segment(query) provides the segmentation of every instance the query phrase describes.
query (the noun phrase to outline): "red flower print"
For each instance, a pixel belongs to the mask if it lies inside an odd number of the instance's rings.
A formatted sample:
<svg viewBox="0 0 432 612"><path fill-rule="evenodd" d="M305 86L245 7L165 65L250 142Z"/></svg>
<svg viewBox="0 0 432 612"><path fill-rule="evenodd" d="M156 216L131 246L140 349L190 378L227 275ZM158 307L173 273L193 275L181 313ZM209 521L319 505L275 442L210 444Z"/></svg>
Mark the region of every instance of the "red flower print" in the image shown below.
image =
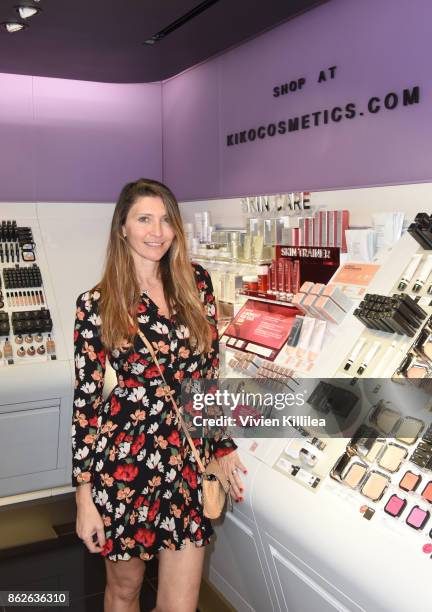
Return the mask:
<svg viewBox="0 0 432 612"><path fill-rule="evenodd" d="M129 356L127 360L129 363L133 363L139 360L140 356L140 355L134 352Z"/></svg>
<svg viewBox="0 0 432 612"><path fill-rule="evenodd" d="M138 496L134 503L134 508L136 509L140 508L143 504L144 498L145 497L141 495L139 496Z"/></svg>
<svg viewBox="0 0 432 612"><path fill-rule="evenodd" d="M137 313L145 313L147 311L147 307L143 304L139 304L137 309Z"/></svg>
<svg viewBox="0 0 432 612"><path fill-rule="evenodd" d="M145 442L145 434L141 433L136 439L132 445L131 450L131 454L133 455L137 455L140 449L141 449Z"/></svg>
<svg viewBox="0 0 432 612"><path fill-rule="evenodd" d="M156 535L155 532L153 532L145 528L139 528L135 535L135 540L140 543L144 545L144 547L150 547L154 543Z"/></svg>
<svg viewBox="0 0 432 612"><path fill-rule="evenodd" d="M102 367L105 367L106 355L105 351L103 350L97 353L98 360L101 362Z"/></svg>
<svg viewBox="0 0 432 612"><path fill-rule="evenodd" d="M129 378L124 380L124 385L129 388L132 387L137 387L141 385L141 383L135 378Z"/></svg>
<svg viewBox="0 0 432 612"><path fill-rule="evenodd" d="M204 289L206 288L206 284L205 281L199 281L197 284L198 289Z"/></svg>
<svg viewBox="0 0 432 612"><path fill-rule="evenodd" d="M121 407L120 403L116 397L114 396L112 396L110 404L110 412L111 416L114 416L120 412Z"/></svg>
<svg viewBox="0 0 432 612"><path fill-rule="evenodd" d="M197 480L196 473L191 469L192 468L188 465L183 468L182 473L182 474L184 478L188 483L190 487L190 488L195 489L197 488Z"/></svg>
<svg viewBox="0 0 432 612"><path fill-rule="evenodd" d="M199 370L195 370L192 374L192 378L195 379L199 379L201 376L201 374Z"/></svg>
<svg viewBox="0 0 432 612"><path fill-rule="evenodd" d="M153 522L159 510L160 506L160 499L157 499L149 509L147 517L148 522Z"/></svg>
<svg viewBox="0 0 432 612"><path fill-rule="evenodd" d="M156 365L152 365L147 368L144 372L144 376L147 378L152 378L160 376L159 371ZM164 372L164 365L160 364L162 372Z"/></svg>
<svg viewBox="0 0 432 612"><path fill-rule="evenodd" d="M233 452L234 448L228 447L223 447L221 448L217 448L214 453L215 457L217 458L222 457Z"/></svg>
<svg viewBox="0 0 432 612"><path fill-rule="evenodd" d="M114 472L113 477L117 480L121 480L129 482L135 479L138 473L138 467L130 464L125 464L127 465L122 465L117 467L116 471Z"/></svg>
<svg viewBox="0 0 432 612"><path fill-rule="evenodd" d="M201 528L198 528L195 533L195 537L197 541L202 540L202 536L203 537Z"/></svg>
<svg viewBox="0 0 432 612"><path fill-rule="evenodd" d="M117 446L121 444L121 443L124 439L126 435L127 434L123 431L117 435L117 436L115 440L115 445Z"/></svg>
<svg viewBox="0 0 432 612"><path fill-rule="evenodd" d="M98 418L99 417L95 416L91 418L90 418L88 422L89 422L89 425L93 427L97 427L98 423Z"/></svg>
<svg viewBox="0 0 432 612"><path fill-rule="evenodd" d="M168 437L168 441L171 445L179 447L180 445L180 436L178 431L174 429Z"/></svg>
<svg viewBox="0 0 432 612"><path fill-rule="evenodd" d="M112 552L113 548L113 541L111 538L106 541L106 542L101 553L101 555L106 556Z"/></svg>
<svg viewBox="0 0 432 612"><path fill-rule="evenodd" d="M74 330L74 343L75 343L79 335L79 334L78 330Z"/></svg>

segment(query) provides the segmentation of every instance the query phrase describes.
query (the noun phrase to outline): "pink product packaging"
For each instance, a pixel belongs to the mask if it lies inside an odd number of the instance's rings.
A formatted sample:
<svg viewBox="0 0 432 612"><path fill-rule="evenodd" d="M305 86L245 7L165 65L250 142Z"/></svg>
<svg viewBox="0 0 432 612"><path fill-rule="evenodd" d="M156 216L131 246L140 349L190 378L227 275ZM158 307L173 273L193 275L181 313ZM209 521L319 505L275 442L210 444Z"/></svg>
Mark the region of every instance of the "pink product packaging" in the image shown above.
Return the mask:
<svg viewBox="0 0 432 612"><path fill-rule="evenodd" d="M324 296L320 296L314 303L314 307L322 316L324 318L331 322L339 324L343 320L345 313L339 306L328 297Z"/></svg>
<svg viewBox="0 0 432 612"><path fill-rule="evenodd" d="M311 293L318 296L322 294L326 286L325 284L321 283L314 283L312 288L309 293Z"/></svg>
<svg viewBox="0 0 432 612"><path fill-rule="evenodd" d="M305 281L302 285L299 290L300 293L305 293L303 294L311 293L314 287L315 283L309 281Z"/></svg>
<svg viewBox="0 0 432 612"><path fill-rule="evenodd" d="M322 314L314 307L314 304L319 298L320 297L313 294L308 294L305 298L302 303L303 307L307 309L313 317L323 318Z"/></svg>
<svg viewBox="0 0 432 612"><path fill-rule="evenodd" d="M324 247L329 246L328 243L327 220L327 211L319 211L319 216L320 236L319 241L320 239L320 246Z"/></svg>
<svg viewBox="0 0 432 612"><path fill-rule="evenodd" d="M325 288L322 294L323 296L330 297L343 311L348 312L352 307L353 303L351 299L345 294L342 291L338 286L333 284L328 284Z"/></svg>
<svg viewBox="0 0 432 612"><path fill-rule="evenodd" d="M298 308L305 314L310 314L309 310L305 307L303 305L304 300L306 299L307 295L302 293L297 293L293 298L291 302L293 304Z"/></svg>

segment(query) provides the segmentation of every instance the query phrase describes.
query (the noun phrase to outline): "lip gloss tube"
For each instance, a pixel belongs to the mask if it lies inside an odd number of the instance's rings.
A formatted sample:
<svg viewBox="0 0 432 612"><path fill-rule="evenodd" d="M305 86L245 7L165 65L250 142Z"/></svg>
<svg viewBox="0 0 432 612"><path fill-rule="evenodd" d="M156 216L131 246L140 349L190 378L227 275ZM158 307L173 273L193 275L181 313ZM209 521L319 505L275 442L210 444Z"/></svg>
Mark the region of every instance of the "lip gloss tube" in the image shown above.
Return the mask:
<svg viewBox="0 0 432 612"><path fill-rule="evenodd" d="M408 285L411 281L419 265L422 258L422 254L418 254L413 256L405 270L399 283L398 288L400 291L404 291Z"/></svg>
<svg viewBox="0 0 432 612"><path fill-rule="evenodd" d="M357 375L362 375L370 363L373 359L380 348L381 347L381 343L379 341L375 341L370 349L366 355L363 361L357 371Z"/></svg>
<svg viewBox="0 0 432 612"><path fill-rule="evenodd" d="M359 355L362 349L366 342L366 338L360 338L360 339L355 346L346 362L344 366L344 371L348 371L355 361Z"/></svg>
<svg viewBox="0 0 432 612"><path fill-rule="evenodd" d="M427 280L432 270L432 255L426 256L426 258L421 268L417 278L414 283L413 290L415 292L419 292L422 288Z"/></svg>

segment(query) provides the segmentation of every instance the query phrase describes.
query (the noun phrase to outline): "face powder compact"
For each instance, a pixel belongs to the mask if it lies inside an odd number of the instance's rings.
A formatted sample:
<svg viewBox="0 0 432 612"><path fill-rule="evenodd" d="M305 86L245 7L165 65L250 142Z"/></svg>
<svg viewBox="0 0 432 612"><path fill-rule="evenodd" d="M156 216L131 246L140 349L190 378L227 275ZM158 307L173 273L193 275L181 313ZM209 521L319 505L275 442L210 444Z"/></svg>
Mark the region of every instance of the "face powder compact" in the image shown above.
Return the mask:
<svg viewBox="0 0 432 612"><path fill-rule="evenodd" d="M411 417L404 417L398 424L394 435L397 440L408 445L414 444L424 427L424 422L418 419Z"/></svg>
<svg viewBox="0 0 432 612"><path fill-rule="evenodd" d="M374 443L372 447L365 457L366 461L371 462L371 463L375 462L378 456L382 450L384 446L385 442L383 439L379 439L374 442Z"/></svg>
<svg viewBox="0 0 432 612"><path fill-rule="evenodd" d="M393 430L395 426L398 422L401 415L397 412L383 405L383 402L380 402L376 407L373 412L370 418L384 434L389 435Z"/></svg>
<svg viewBox="0 0 432 612"><path fill-rule="evenodd" d="M396 518L400 516L407 505L407 501L404 499L399 497L394 493L389 499L383 510L388 514Z"/></svg>
<svg viewBox="0 0 432 612"><path fill-rule="evenodd" d="M428 511L423 510L423 509L416 505L411 510L409 514L406 519L406 523L413 528L417 530L421 530L425 525L429 519L430 515Z"/></svg>
<svg viewBox="0 0 432 612"><path fill-rule="evenodd" d="M381 499L390 482L389 477L377 471L371 471L364 482L361 489L361 493L373 501L377 501Z"/></svg>
<svg viewBox="0 0 432 612"><path fill-rule="evenodd" d="M432 481L429 481L428 483L423 490L421 494L424 499L430 503L432 503Z"/></svg>
<svg viewBox="0 0 432 612"><path fill-rule="evenodd" d="M399 487L403 490L409 492L415 491L420 483L422 479L420 475L410 471L407 471L404 475L399 483Z"/></svg>
<svg viewBox="0 0 432 612"><path fill-rule="evenodd" d="M407 449L401 446L391 443L390 442L384 450L380 457L378 461L379 466L386 470L390 472L395 472L399 469L401 465L403 460L407 457L408 453Z"/></svg>
<svg viewBox="0 0 432 612"><path fill-rule="evenodd" d="M342 473L341 476L341 480L350 487L354 489L358 486L364 477L367 471L367 465L356 460L352 460L348 465Z"/></svg>

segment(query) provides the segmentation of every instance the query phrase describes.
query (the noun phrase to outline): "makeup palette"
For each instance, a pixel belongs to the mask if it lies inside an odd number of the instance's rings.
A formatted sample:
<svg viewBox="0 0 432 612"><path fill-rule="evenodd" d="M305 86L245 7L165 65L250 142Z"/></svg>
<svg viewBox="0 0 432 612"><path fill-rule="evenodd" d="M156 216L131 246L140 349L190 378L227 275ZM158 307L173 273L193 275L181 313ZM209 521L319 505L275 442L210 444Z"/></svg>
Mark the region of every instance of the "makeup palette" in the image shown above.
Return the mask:
<svg viewBox="0 0 432 612"><path fill-rule="evenodd" d="M399 483L399 487L403 490L408 492L415 491L420 483L422 479L420 475L408 470L404 475ZM432 486L431 488L431 495L432 493Z"/></svg>
<svg viewBox="0 0 432 612"><path fill-rule="evenodd" d="M408 515L406 519L406 523L411 527L417 530L421 530L425 525L428 521L430 516L430 512L422 509L416 504L411 510Z"/></svg>
<svg viewBox="0 0 432 612"><path fill-rule="evenodd" d="M369 472L361 488L361 494L373 501L377 501L381 499L388 486L390 482L390 478L384 474L380 472L372 470L374 471Z"/></svg>
<svg viewBox="0 0 432 612"><path fill-rule="evenodd" d="M412 417L406 417L398 423L395 431L394 436L397 440L407 445L411 445L415 443L424 427L424 423L420 420Z"/></svg>
<svg viewBox="0 0 432 612"><path fill-rule="evenodd" d="M430 503L432 503L432 481L429 481L423 490L421 494L422 498L429 502Z"/></svg>
<svg viewBox="0 0 432 612"><path fill-rule="evenodd" d="M367 465L358 461L354 460L350 462L343 472L341 476L342 481L353 489L357 488L360 483L363 479L367 471Z"/></svg>
<svg viewBox="0 0 432 612"><path fill-rule="evenodd" d="M398 471L401 465L403 460L407 457L408 453L407 449L403 447L396 444L390 443L385 448L379 457L378 461L378 465L382 468L392 473Z"/></svg>
<svg viewBox="0 0 432 612"><path fill-rule="evenodd" d="M406 499L402 498L395 494L393 494L389 499L386 504L384 508L385 512L393 517L399 517L402 513L407 505Z"/></svg>

